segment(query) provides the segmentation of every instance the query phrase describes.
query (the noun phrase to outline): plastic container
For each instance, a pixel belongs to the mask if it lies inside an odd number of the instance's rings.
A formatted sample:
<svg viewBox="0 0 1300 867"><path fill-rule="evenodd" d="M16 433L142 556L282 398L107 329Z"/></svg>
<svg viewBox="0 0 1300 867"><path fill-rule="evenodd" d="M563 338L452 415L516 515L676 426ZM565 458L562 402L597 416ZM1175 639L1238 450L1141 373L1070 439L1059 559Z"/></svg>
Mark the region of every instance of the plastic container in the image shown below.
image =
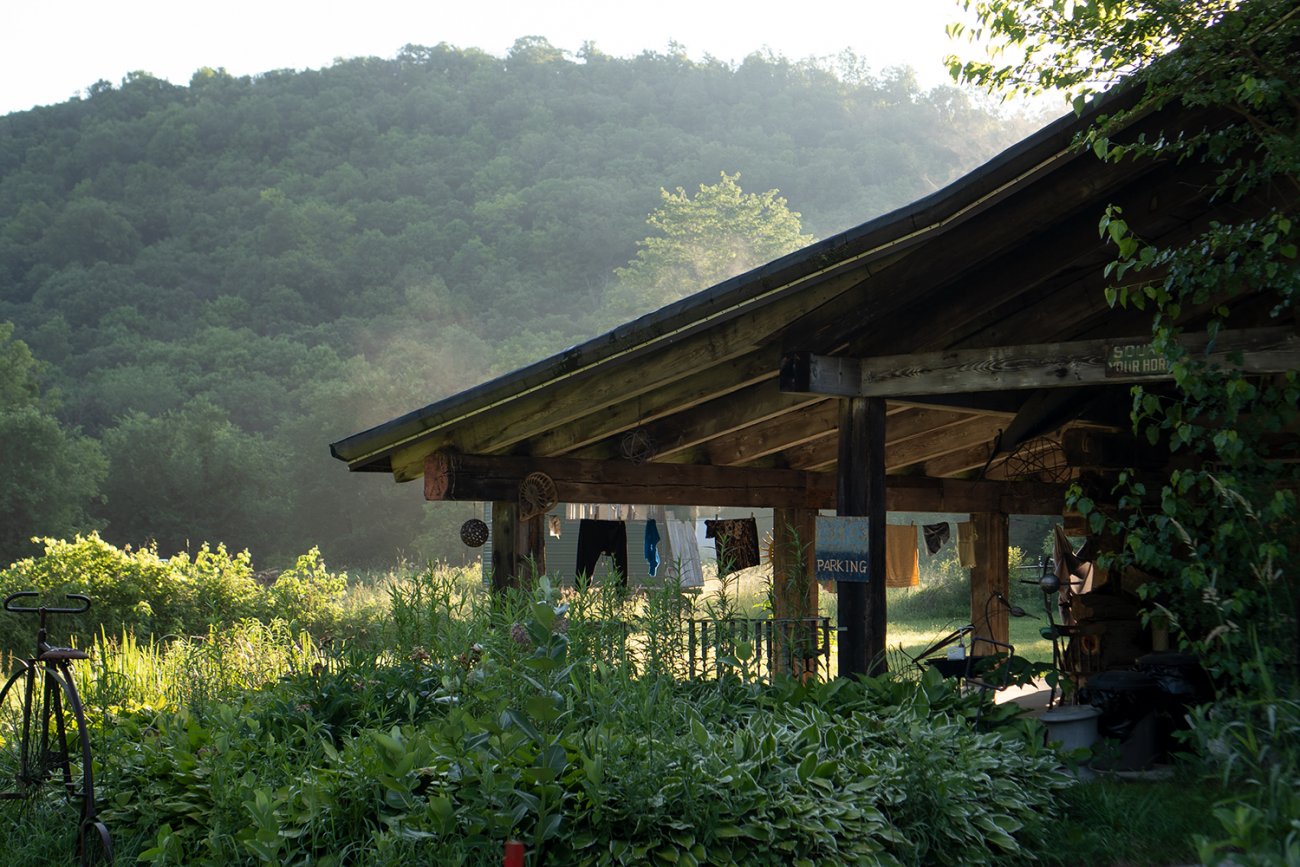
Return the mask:
<svg viewBox="0 0 1300 867"><path fill-rule="evenodd" d="M1085 705L1061 706L1045 711L1040 718L1047 728L1047 743L1059 742L1062 750L1069 751L1082 748L1091 748L1098 739L1097 721L1102 712L1096 707Z"/></svg>

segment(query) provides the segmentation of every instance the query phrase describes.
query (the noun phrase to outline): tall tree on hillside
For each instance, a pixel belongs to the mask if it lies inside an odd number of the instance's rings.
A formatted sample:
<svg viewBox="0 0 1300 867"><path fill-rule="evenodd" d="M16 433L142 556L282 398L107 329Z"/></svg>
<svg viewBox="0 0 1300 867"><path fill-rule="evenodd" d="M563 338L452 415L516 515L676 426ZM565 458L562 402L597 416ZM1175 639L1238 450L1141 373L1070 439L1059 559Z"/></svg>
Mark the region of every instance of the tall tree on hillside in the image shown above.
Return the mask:
<svg viewBox="0 0 1300 867"><path fill-rule="evenodd" d="M740 174L727 175L724 171L718 184L700 185L698 193L691 197L681 186L672 193L661 189L662 204L646 220L655 233L640 242L636 256L626 266L615 270L617 282L607 299L606 311L613 324L678 300L811 243L814 237L802 233L800 213L790 210L776 189L759 194L745 194L739 184Z"/></svg>
<svg viewBox="0 0 1300 867"><path fill-rule="evenodd" d="M0 454L5 455L0 465L0 567L31 553L32 537L69 535L88 528L87 508L96 497L106 471L106 461L97 443L63 427L52 414L53 402L41 394L40 381L41 363L33 357L25 343L13 337L14 325L0 321Z"/></svg>

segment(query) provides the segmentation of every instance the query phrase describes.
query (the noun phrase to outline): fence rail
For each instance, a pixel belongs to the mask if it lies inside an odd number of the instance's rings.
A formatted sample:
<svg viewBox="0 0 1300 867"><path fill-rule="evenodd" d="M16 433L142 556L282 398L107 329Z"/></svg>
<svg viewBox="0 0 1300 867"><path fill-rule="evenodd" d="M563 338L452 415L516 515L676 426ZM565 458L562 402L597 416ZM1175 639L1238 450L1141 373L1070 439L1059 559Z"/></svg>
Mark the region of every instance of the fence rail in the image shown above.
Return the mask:
<svg viewBox="0 0 1300 867"><path fill-rule="evenodd" d="M692 619L687 622L688 671L692 678L718 676L727 665L749 666L752 673L764 677L785 673L801 678L831 676L830 663L832 626L829 618L784 618L780 619ZM746 659L741 659L738 653L745 645L750 649Z"/></svg>

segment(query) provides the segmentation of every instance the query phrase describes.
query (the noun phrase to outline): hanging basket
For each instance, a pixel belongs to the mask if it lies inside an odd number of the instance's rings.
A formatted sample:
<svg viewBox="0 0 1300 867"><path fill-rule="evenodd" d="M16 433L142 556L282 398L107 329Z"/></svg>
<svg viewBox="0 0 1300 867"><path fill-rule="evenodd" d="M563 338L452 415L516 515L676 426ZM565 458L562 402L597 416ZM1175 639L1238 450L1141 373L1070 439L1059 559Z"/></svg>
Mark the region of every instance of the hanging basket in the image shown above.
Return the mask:
<svg viewBox="0 0 1300 867"><path fill-rule="evenodd" d="M620 452L623 459L635 463L645 463L656 454L657 448L652 436L646 428L641 427L626 431L620 441Z"/></svg>
<svg viewBox="0 0 1300 867"><path fill-rule="evenodd" d="M525 477L519 489L520 520L528 520L543 514L559 503L555 482L543 472L534 472Z"/></svg>
<svg viewBox="0 0 1300 867"><path fill-rule="evenodd" d="M471 518L464 523L460 529L460 536L463 543L468 546L473 548L482 547L486 542L490 533L488 526L483 520L476 518Z"/></svg>

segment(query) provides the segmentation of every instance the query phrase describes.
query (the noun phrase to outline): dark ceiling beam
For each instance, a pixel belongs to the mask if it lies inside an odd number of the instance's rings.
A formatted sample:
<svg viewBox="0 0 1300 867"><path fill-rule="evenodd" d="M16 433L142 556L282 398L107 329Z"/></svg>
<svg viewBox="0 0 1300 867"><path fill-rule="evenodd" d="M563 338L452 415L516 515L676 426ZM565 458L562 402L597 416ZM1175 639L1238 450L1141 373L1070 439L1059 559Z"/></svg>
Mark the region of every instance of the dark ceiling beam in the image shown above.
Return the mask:
<svg viewBox="0 0 1300 867"><path fill-rule="evenodd" d="M977 417L964 422L937 430L930 434L914 437L904 441L886 446L886 471L893 473L938 457L992 441L1005 423L1000 419Z"/></svg>
<svg viewBox="0 0 1300 867"><path fill-rule="evenodd" d="M677 419L699 406L710 406L728 395L740 393L752 403L754 396L768 390L774 392L774 401L783 408L804 405L810 401L784 397L772 386L775 355L769 350L763 349L735 359L723 369L711 368L696 372L656 389L594 411L572 422L556 426L529 439L521 451L538 456L557 456L568 455L596 458L615 458L620 456L619 444L623 433L640 428L655 441L663 430L654 423L667 418ZM581 454L590 449L591 455Z"/></svg>
<svg viewBox="0 0 1300 867"><path fill-rule="evenodd" d="M984 468L988 461L992 445L991 441L980 444L955 452L928 460L923 465L923 474L928 477L939 478L953 477Z"/></svg>
<svg viewBox="0 0 1300 867"><path fill-rule="evenodd" d="M981 416L958 416L921 431L904 433L907 428L900 424L896 430L891 418L886 426L886 471L896 473L915 464L962 449L990 442L1005 423L1002 419ZM824 471L834 466L837 460L836 441L832 438L823 438L781 453L785 463L790 467L812 471ZM920 410L916 412L933 412L929 410Z"/></svg>
<svg viewBox="0 0 1300 867"><path fill-rule="evenodd" d="M1087 385L1111 385L1172 379L1164 358L1147 342L1121 338L1105 338L1093 340L956 350L863 358L834 357L800 353L787 356L782 366L781 389L790 393L856 397L886 397L896 394L939 394L1011 389L1046 389ZM1201 333L1181 336L1182 346L1210 362L1257 374L1286 372L1300 367L1300 338L1291 327L1278 327L1221 331L1213 340Z"/></svg>
<svg viewBox="0 0 1300 867"><path fill-rule="evenodd" d="M649 445L651 459L679 462L694 462L696 458L680 458L711 440L822 402L823 398L783 394L776 385L775 368L769 369L767 378L730 393L723 394L708 402L659 418L639 427L639 432ZM608 438L571 453L571 457L600 460L620 458L622 454L621 435Z"/></svg>
<svg viewBox="0 0 1300 867"><path fill-rule="evenodd" d="M659 464L510 456L461 455L443 451L426 457L424 485L426 498L432 501L479 501L512 502L518 499L519 485L529 473L543 472L553 481L560 502L626 503L668 505L732 506L755 508L788 507L827 509L835 507L836 487L834 475L781 469L760 469L677 464ZM918 477L890 477L886 484L887 509L894 511L953 512L999 511L1011 514L1060 514L1065 501L1062 486L925 479Z"/></svg>
<svg viewBox="0 0 1300 867"><path fill-rule="evenodd" d="M708 462L720 466L736 466L746 464L837 432L839 424L840 409L838 400L825 400L780 415L768 420L708 441L705 445Z"/></svg>
<svg viewBox="0 0 1300 867"><path fill-rule="evenodd" d="M782 347L788 351L811 349L818 352L834 352L859 339L888 341L893 352L913 344L931 319L961 320L964 308L973 317L987 304L996 305L1023 293L1034 276L998 281L979 278L1002 269L1023 269L1052 274L1071 256L1086 255L1098 247L1094 202L1105 202L1152 170L1150 162L1104 163L1086 152L1073 158L1069 171L1061 170L1034 182L1021 184L1015 195L999 202L994 212L949 228L941 244L925 244L897 262L875 268L861 288L844 293L789 324L779 335ZM1082 225L1082 237L1049 234L1048 240L1070 242L1057 259L1037 244L1047 228L1064 221ZM935 288L953 286L946 303L936 303ZM1063 202L1073 209L1073 216L1062 218ZM964 289L975 282L981 286L981 293Z"/></svg>
<svg viewBox="0 0 1300 867"><path fill-rule="evenodd" d="M1147 215L1154 203L1175 209L1204 204L1203 187L1187 181L1187 170L1171 164L1147 163L1145 174L1089 203L1073 202L1071 214L1053 214L1050 219L1032 219L1014 244L976 267L939 276L932 285L914 294L905 307L854 335L836 355L880 355L943 349L1073 339L1082 329L1085 319L1103 316L1112 324L1125 317L1125 310L1111 310L1104 300L1104 266L1114 258L1114 247L1097 235L1097 221L1106 203L1121 204L1127 213ZM1181 214L1161 221L1162 231L1178 231L1187 218ZM1009 320L1015 322L996 340L987 328ZM972 261L984 252L978 248L968 252ZM1149 316L1141 325L1149 327Z"/></svg>

